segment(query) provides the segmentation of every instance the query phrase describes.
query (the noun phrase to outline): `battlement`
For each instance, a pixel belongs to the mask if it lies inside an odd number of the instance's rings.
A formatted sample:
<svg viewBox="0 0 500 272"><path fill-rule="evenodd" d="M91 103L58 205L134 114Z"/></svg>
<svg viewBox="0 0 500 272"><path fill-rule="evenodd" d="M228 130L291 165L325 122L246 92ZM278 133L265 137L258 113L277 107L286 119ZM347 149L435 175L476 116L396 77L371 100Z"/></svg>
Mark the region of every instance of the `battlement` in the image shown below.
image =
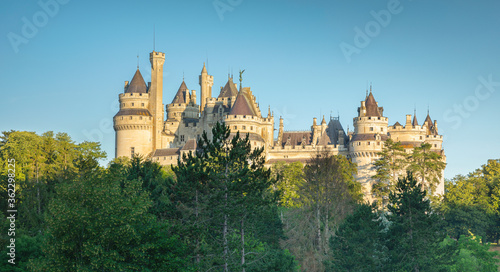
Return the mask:
<svg viewBox="0 0 500 272"><path fill-rule="evenodd" d="M399 132L397 131L405 132L403 131L412 132L426 132L426 126L422 126L418 125L416 126L409 125L405 126L388 126L388 131L391 132Z"/></svg>
<svg viewBox="0 0 500 272"><path fill-rule="evenodd" d="M370 116L366 117L367 116L363 117L354 117L353 120L354 123L361 122L373 121L388 122L388 118L386 117L380 117Z"/></svg>
<svg viewBox="0 0 500 272"><path fill-rule="evenodd" d="M149 93L120 93L119 95L119 99L136 98L134 99L140 98L145 99L149 99Z"/></svg>
<svg viewBox="0 0 500 272"><path fill-rule="evenodd" d="M272 117L266 118L250 115L225 115L224 121L244 121L263 122L272 122L273 120L273 118Z"/></svg>
<svg viewBox="0 0 500 272"><path fill-rule="evenodd" d="M426 139L430 139L441 140L443 139L443 135L426 135L426 137L425 135Z"/></svg>
<svg viewBox="0 0 500 272"><path fill-rule="evenodd" d="M165 53L161 52L158 52L154 51L150 53L150 57L153 58L153 57L157 58L155 57L165 58Z"/></svg>

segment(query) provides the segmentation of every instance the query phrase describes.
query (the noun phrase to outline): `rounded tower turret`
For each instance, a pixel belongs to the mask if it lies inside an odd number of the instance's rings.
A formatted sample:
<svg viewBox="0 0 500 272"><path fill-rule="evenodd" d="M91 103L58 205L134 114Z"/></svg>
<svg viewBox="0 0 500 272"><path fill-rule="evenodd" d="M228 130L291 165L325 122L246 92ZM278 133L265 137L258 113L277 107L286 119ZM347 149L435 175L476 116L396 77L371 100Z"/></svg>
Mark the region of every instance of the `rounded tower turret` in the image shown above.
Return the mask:
<svg viewBox="0 0 500 272"><path fill-rule="evenodd" d="M361 101L361 105L358 109L358 117L353 118L354 131L350 140L349 147L349 153L352 161L358 165L357 179L363 186L366 200L372 201L371 193L372 183L372 176L376 174L375 170L372 168L373 162L380 157L376 154L382 150L383 142L388 138L387 134L388 118L383 116L383 108L378 106L371 91L364 101Z"/></svg>
<svg viewBox="0 0 500 272"><path fill-rule="evenodd" d="M147 156L153 151L152 140L153 121L151 112L149 110L149 97L148 88L138 68L130 84L126 80L124 89L124 93L119 94L120 110L113 118L116 141L115 147L115 157L120 157L124 156L130 158L135 155L140 155Z"/></svg>

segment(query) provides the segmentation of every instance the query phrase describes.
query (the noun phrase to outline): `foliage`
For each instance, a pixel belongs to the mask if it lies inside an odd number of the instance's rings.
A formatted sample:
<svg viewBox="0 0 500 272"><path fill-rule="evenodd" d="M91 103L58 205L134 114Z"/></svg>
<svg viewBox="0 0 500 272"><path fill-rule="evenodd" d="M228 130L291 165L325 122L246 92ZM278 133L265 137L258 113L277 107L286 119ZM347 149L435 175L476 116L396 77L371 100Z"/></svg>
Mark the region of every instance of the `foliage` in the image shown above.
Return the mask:
<svg viewBox="0 0 500 272"><path fill-rule="evenodd" d="M471 173L466 176L458 176L446 183L446 191L442 203L436 206L444 215L448 224L447 228L450 236L457 239L462 235L467 235L471 232L477 235L484 237L486 241L497 242L500 236L500 160L489 160L487 164Z"/></svg>
<svg viewBox="0 0 500 272"><path fill-rule="evenodd" d="M399 179L394 192L390 193L389 198L390 202L388 208L389 214L387 217L391 224L387 233L387 245L389 252L389 260L388 264L393 271L440 271L451 262L451 257L454 253L454 250L450 248L443 249L439 243L444 240L446 235L442 226L442 220L437 214L432 211L429 199L426 198L426 191L421 188L411 172L408 172L407 177Z"/></svg>
<svg viewBox="0 0 500 272"><path fill-rule="evenodd" d="M447 267L448 271L454 272L465 271L471 271L494 272L498 271L498 260L494 258L499 254L496 252L489 251L490 246L486 244L481 244L481 237L461 235L458 241L452 239L448 237L442 242L442 246L457 244L459 252L453 259L452 263Z"/></svg>
<svg viewBox="0 0 500 272"><path fill-rule="evenodd" d="M248 133L245 138L240 138L237 132L232 138L228 127L218 123L213 128L211 140L205 132L197 143L198 149L195 154L188 154L178 161L178 167L172 167L178 179L174 189L176 193L173 197L176 207L175 219L182 230L191 249L191 257L199 269L244 270L253 271L258 267L258 263L284 262L289 256L282 254L269 254L274 250L280 251L278 241L283 234L277 211L278 194L272 190L276 182L271 176L271 172L264 167L263 148L251 150ZM286 269L293 270L293 261ZM270 260L277 257L284 258L279 260Z"/></svg>
<svg viewBox="0 0 500 272"><path fill-rule="evenodd" d="M442 173L446 165L441 155L436 152L431 151L432 145L428 143L424 143L419 147L415 147L410 158L410 164L408 170L413 172L418 180L431 192L435 191L442 177Z"/></svg>
<svg viewBox="0 0 500 272"><path fill-rule="evenodd" d="M271 169L273 175L277 180L276 189L281 192L280 203L281 207L301 207L303 200L300 199L299 189L303 184L304 180L303 175L303 170L304 166L301 162L297 162L287 163L281 161L272 165Z"/></svg>
<svg viewBox="0 0 500 272"><path fill-rule="evenodd" d="M382 237L383 226L379 217L375 211L375 206L370 206L366 204L359 204L352 214L348 215L345 219L339 226L334 236L331 237L329 244L332 254L332 260L326 262L326 271L381 271L385 262L386 250Z"/></svg>
<svg viewBox="0 0 500 272"><path fill-rule="evenodd" d="M400 142L395 142L389 138L383 144L382 151L377 154L380 158L374 162L374 169L376 170L376 174L372 178L378 181L372 185L372 195L377 201L377 203L381 208L387 204L389 194L393 191L399 175L403 173L408 164L408 156Z"/></svg>
<svg viewBox="0 0 500 272"><path fill-rule="evenodd" d="M75 270L88 271L95 270L118 271L131 270L154 271L170 269L177 270L187 266L182 258L185 253L185 249L177 236L171 234L169 225L156 220L155 216L147 212L152 204L147 192L141 190L142 183L139 179L129 180L122 176L113 175L98 168L74 179L60 184L56 188L56 195L49 205L46 221L47 227L46 240L43 246L44 257L39 259L36 264L36 269L42 271L60 271Z"/></svg>

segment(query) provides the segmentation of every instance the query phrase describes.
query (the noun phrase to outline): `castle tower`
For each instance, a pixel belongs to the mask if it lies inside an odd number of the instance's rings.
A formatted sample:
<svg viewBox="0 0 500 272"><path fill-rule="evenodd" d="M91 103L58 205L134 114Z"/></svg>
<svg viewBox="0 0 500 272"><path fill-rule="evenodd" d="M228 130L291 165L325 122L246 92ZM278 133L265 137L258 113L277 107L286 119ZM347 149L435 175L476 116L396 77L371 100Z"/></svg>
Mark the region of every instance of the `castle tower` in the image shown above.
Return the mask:
<svg viewBox="0 0 500 272"><path fill-rule="evenodd" d="M140 155L147 156L153 151L152 142L153 121L151 113L149 109L150 98L146 84L138 68L130 83L125 80L124 93L119 94L120 110L113 118L115 134L115 157L120 157L124 156L130 158L135 155Z"/></svg>
<svg viewBox="0 0 500 272"><path fill-rule="evenodd" d="M383 108L379 107L371 91L364 101L361 101L361 105L358 109L358 117L353 118L354 132L350 140L349 149L349 154L352 159L352 161L358 165L358 169L357 180L362 184L366 201L372 201L371 190L373 184L371 176L375 175L375 171L372 167L372 163L379 158L377 154L378 152L382 151L383 143L387 138L387 132L388 118L383 116Z"/></svg>
<svg viewBox="0 0 500 272"><path fill-rule="evenodd" d="M201 74L199 77L200 93L201 91L200 112L204 111L206 103L207 98L213 97L212 96L213 76L209 75L208 76L207 70L204 62Z"/></svg>
<svg viewBox="0 0 500 272"><path fill-rule="evenodd" d="M151 87L149 91L150 97L150 102L149 108L153 118L153 126L152 149L154 150L162 148L161 135L162 135L164 120L163 92L163 67L165 60L165 53L152 51L150 54L151 72Z"/></svg>

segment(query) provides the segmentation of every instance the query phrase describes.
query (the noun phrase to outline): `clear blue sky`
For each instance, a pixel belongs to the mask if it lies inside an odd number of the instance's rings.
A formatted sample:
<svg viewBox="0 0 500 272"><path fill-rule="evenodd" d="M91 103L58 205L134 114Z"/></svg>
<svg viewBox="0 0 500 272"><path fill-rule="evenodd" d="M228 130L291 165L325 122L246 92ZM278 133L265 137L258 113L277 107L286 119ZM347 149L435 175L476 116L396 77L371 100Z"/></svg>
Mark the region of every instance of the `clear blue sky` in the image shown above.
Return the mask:
<svg viewBox="0 0 500 272"><path fill-rule="evenodd" d="M146 81L150 81L149 54L153 48L153 26L156 26L156 50L167 53L164 72L164 104L169 103L180 84L184 73L188 87L199 91L198 76L204 62L208 60L208 72L214 76L214 95L225 84L229 68L237 75L238 69L246 69L243 85L251 87L263 111L270 105L276 117L285 116L285 130L308 130L312 123L312 118L339 114L344 128L352 127L352 120L370 82L375 96L391 124L405 121L405 114L412 114L416 106L418 121L423 122L429 106L432 119L438 119L439 132L445 135L444 146L448 161L445 178L468 173L491 159L500 157L500 51L500 1L385 1L226 0L180 1L111 1L41 0L41 3L53 3L44 9L37 1L3 0L0 12L0 74L2 98L0 102L0 131L15 130L68 132L75 141L99 140L110 159L114 154L114 132L112 128L112 117L117 111L117 99L125 80L131 80L136 68L138 53L141 71ZM349 62L341 47L352 49ZM356 34L356 27L364 34Z"/></svg>

